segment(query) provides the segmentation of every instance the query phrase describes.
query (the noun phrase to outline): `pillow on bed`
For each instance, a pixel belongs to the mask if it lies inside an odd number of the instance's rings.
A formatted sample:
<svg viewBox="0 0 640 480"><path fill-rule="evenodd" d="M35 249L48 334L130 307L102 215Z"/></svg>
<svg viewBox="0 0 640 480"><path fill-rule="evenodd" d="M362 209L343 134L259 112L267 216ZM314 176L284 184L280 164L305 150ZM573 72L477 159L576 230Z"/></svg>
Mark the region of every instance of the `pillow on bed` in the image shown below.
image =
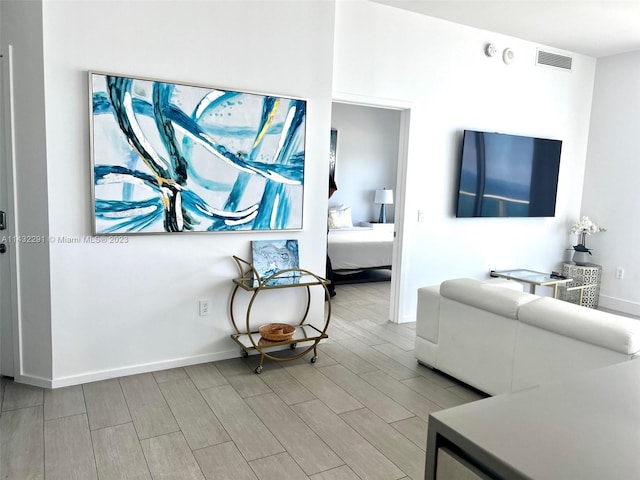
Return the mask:
<svg viewBox="0 0 640 480"><path fill-rule="evenodd" d="M329 209L328 218L328 225L330 229L348 228L353 227L351 211L351 207L341 206L337 207L333 207Z"/></svg>

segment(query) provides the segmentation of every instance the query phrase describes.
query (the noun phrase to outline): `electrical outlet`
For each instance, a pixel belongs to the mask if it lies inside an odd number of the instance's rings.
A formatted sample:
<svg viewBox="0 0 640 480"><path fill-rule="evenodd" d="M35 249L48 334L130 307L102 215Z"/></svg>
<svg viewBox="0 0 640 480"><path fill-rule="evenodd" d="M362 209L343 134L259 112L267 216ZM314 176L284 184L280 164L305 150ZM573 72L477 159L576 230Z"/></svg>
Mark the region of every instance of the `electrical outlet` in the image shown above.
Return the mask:
<svg viewBox="0 0 640 480"><path fill-rule="evenodd" d="M624 277L624 269L621 267L617 267L616 270L616 274L615 272L616 279L623 279Z"/></svg>
<svg viewBox="0 0 640 480"><path fill-rule="evenodd" d="M204 316L209 315L209 301L207 300L200 300L199 303L199 314L200 316Z"/></svg>
<svg viewBox="0 0 640 480"><path fill-rule="evenodd" d="M423 223L424 221L424 211L422 210L418 210L418 220L417 218L418 223Z"/></svg>

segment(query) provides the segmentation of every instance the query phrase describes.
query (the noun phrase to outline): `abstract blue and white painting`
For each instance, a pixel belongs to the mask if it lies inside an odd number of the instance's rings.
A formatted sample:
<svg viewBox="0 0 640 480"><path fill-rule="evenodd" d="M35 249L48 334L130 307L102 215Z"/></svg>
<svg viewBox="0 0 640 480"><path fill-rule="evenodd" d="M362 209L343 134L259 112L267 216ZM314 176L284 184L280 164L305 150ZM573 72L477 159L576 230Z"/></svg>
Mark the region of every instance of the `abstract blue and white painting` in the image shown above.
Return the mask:
<svg viewBox="0 0 640 480"><path fill-rule="evenodd" d="M199 86L89 72L93 163L94 227L95 234L182 232L194 231L283 230L302 229L305 146L306 100L233 91Z"/></svg>
<svg viewBox="0 0 640 480"><path fill-rule="evenodd" d="M252 250L253 266L261 280L284 270L295 269L299 269L299 253L297 240L260 240L256 241L252 241ZM300 271L293 270L282 274L282 277L289 276L300 276Z"/></svg>

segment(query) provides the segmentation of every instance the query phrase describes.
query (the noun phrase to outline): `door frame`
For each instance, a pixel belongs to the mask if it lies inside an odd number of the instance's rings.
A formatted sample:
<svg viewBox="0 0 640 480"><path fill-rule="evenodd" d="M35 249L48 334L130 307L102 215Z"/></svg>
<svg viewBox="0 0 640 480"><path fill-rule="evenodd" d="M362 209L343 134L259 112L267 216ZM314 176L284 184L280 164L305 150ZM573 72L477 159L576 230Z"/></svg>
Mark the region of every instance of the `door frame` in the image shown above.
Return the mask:
<svg viewBox="0 0 640 480"><path fill-rule="evenodd" d="M401 294L404 282L402 273L405 269L403 264L404 224L407 219L405 213L408 153L409 149L410 121L411 113L415 103L403 100L381 97L373 97L343 92L334 92L332 102L360 106L373 107L400 111L400 120L397 169L395 191L395 239L393 248L389 313L389 320L394 323L400 323L404 316Z"/></svg>
<svg viewBox="0 0 640 480"><path fill-rule="evenodd" d="M0 374L15 378L20 375L21 369L19 341L18 310L17 293L18 289L17 276L17 256L18 242L10 241L15 238L16 227L15 214L15 179L14 175L15 155L15 145L13 123L15 108L13 97L13 54L12 45L8 45L0 53L0 104L3 114L0 120L0 139L4 148L0 149L0 209L6 212L6 230L0 230L0 243L6 243L7 250L0 259L0 297L2 305L0 309L0 334L10 336L10 341L4 340L0 342L6 349L0 349Z"/></svg>

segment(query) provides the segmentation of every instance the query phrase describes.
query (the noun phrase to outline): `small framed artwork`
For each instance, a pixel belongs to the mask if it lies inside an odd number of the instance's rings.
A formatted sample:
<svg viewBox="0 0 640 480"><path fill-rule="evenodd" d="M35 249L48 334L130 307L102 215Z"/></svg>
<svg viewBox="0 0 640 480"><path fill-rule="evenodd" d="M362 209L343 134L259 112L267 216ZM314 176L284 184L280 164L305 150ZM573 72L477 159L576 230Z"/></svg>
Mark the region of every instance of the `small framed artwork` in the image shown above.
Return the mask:
<svg viewBox="0 0 640 480"><path fill-rule="evenodd" d="M284 270L293 269L299 269L299 263L298 240L264 240L262 241L252 241L252 248L253 266L261 279L266 278ZM300 276L300 271L294 270L283 274L282 277L287 277Z"/></svg>
<svg viewBox="0 0 640 480"><path fill-rule="evenodd" d="M305 152L306 100L104 73L89 72L92 164L93 224L95 234L114 234L286 230L302 228Z"/></svg>

